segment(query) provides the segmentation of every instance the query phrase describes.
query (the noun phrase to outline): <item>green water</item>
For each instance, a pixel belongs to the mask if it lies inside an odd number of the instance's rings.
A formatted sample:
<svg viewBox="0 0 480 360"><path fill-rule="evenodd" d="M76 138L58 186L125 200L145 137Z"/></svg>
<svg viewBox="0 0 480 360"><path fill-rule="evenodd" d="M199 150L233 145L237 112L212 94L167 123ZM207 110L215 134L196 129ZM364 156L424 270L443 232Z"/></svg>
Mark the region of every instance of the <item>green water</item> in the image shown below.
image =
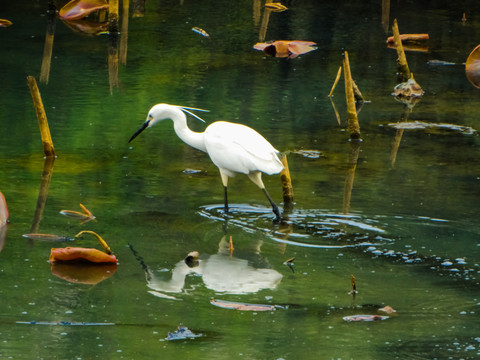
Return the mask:
<svg viewBox="0 0 480 360"><path fill-rule="evenodd" d="M257 1L181 2L148 0L144 17L129 17L126 63L118 64L118 85L111 86L107 58L111 44L108 35L89 37L75 33L57 18L48 83L39 81L47 23L47 1L2 3L0 17L13 21L12 27L0 28L1 59L0 141L0 190L5 196L10 214L9 223L3 230L3 246L0 256L0 357L16 359L150 359L154 358L271 359L472 359L480 357L479 292L480 250L478 217L480 189L480 143L476 130L480 128L479 92L466 78L463 63L480 39L480 6L475 2L390 2L389 23L382 25L382 1L356 2L287 1L288 11L271 14L265 40L286 39L316 41L319 49L293 59L271 58L252 48L258 40L263 11L256 13ZM230 216L223 216L223 191L218 171L206 155L180 142L168 121L147 130L128 145L128 139L140 127L152 105L162 102L209 109L204 121L228 120L249 125L264 135L280 151L287 154L296 202L277 225L263 193L243 175L229 182ZM73 237L81 230L94 230L106 240L119 260L117 268L95 267L106 279L94 285L70 282L48 263L50 248L69 246L100 247L87 234L73 243L34 241L21 236L32 231ZM406 52L410 67L426 94L410 113L390 95L397 82L394 51L384 44L395 17L402 33L429 33L428 52ZM328 94L346 49L349 53L353 76L367 100L359 114L363 142L357 145L348 141L343 83L339 83L332 98L342 120L339 126ZM26 79L29 74L37 78L57 154L48 184L37 121ZM212 299L278 306L275 311L257 312L222 309L211 304ZM345 322L344 316L377 313L377 308L388 305L397 310L397 316L374 322ZM391 124L403 121L450 125L403 132L397 151L392 145L400 133ZM82 202L98 219L83 224L58 213L63 209L79 211ZM270 193L283 212L282 192L278 176L263 176ZM201 337L170 342L165 338L182 325ZM200 266L188 269L183 260L190 251L200 252ZM199 132L206 126L190 116L189 126ZM349 295L352 274L356 278L358 295ZM191 30L196 25L211 34L207 39ZM456 65L430 66L429 60L450 61ZM227 243L231 235L235 251L230 256ZM294 257L294 267L288 267L283 261Z"/></svg>

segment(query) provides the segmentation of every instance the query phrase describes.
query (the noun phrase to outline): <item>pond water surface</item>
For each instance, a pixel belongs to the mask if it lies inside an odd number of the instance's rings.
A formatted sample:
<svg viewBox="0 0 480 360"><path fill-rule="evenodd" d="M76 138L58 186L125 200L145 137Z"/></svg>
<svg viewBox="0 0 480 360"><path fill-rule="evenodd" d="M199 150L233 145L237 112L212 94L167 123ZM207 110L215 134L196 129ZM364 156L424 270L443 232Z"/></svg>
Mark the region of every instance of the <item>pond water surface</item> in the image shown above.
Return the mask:
<svg viewBox="0 0 480 360"><path fill-rule="evenodd" d="M480 226L478 221L480 188L479 91L466 79L464 62L480 40L480 6L479 2L414 1L286 1L287 11L271 14L265 28L263 1L251 0L206 2L148 0L143 16L126 15L120 2L119 61L115 63L115 37L81 35L56 18L49 73L41 72L48 22L47 1L2 3L0 17L13 21L12 27L0 28L2 95L0 99L0 159L0 189L8 203L9 223L1 229L0 276L0 357L16 359L152 359L157 358L270 359L472 359L480 357ZM129 137L142 125L149 109L156 103L177 104L211 110L201 115L208 124L220 119L239 122L260 131L280 152L287 154L294 190L294 205L284 210L279 176L264 176L264 182L284 215L278 224L262 192L243 175L229 181L230 215L223 215L223 190L218 172L208 156L180 142L168 120L144 132L129 145ZM21 235L33 232L73 237L81 230L93 230L106 240L119 260L118 266L52 266L48 261L51 248L71 246L98 247L93 237L85 235L71 243L30 240ZM395 18L402 33L429 33L421 51L407 51L409 67L426 93L411 110L390 95L397 82L396 52L385 44ZM356 144L348 139L343 77L331 98L327 97L347 49L354 79L367 100L359 113L362 141ZM57 159L45 162L36 116L25 77L36 77L51 129ZM318 49L295 58L270 57L252 47L265 33L265 40L301 40L317 42ZM215 307L212 300L276 306L273 311L243 311ZM349 322L344 318L353 315L375 315L386 305L397 311L385 320ZM96 221L85 222L59 214L64 209L80 211L80 202L96 215ZM200 253L198 266L188 267L184 259L191 250ZM176 340L179 325L200 336ZM189 127L202 132L206 125L189 116ZM352 274L356 280L357 295L350 294ZM206 30L208 38L191 30L194 26ZM339 125L332 102L341 117ZM284 263L294 257L294 266Z"/></svg>

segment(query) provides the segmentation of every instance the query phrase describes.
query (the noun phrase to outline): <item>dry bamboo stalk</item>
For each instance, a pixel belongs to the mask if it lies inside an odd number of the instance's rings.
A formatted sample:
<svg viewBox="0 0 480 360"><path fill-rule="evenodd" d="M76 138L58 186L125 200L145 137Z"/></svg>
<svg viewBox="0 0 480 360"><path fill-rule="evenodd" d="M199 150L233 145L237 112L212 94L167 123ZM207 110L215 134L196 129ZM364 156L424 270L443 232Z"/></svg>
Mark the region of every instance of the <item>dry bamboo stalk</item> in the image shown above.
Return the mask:
<svg viewBox="0 0 480 360"><path fill-rule="evenodd" d="M129 8L129 0L123 0L122 17L121 37L119 54L120 52L120 63L125 66L127 62L127 57L128 35L128 30Z"/></svg>
<svg viewBox="0 0 480 360"><path fill-rule="evenodd" d="M118 70L119 57L118 44L118 35L119 31L118 24L118 13L119 7L118 0L110 0L109 5L109 18L108 22L109 38L110 42L108 50L108 67L109 77L110 93L113 94L113 87L119 87Z"/></svg>
<svg viewBox="0 0 480 360"><path fill-rule="evenodd" d="M349 60L347 51L345 51L345 56L343 62L344 73L345 89L346 98L347 102L348 124L348 129L351 139L360 139L360 129L357 115L356 111L354 93L352 83L353 81L351 76Z"/></svg>
<svg viewBox="0 0 480 360"><path fill-rule="evenodd" d="M282 163L284 167L284 168L280 174L280 176L282 184L283 196L284 204L287 205L291 203L293 203L293 188L290 175L287 159L285 153L282 157Z"/></svg>
<svg viewBox="0 0 480 360"><path fill-rule="evenodd" d="M341 75L342 70L342 66L340 66L337 73L336 78L333 85L332 86L331 90L328 96L331 97L335 88L337 85Z"/></svg>
<svg viewBox="0 0 480 360"><path fill-rule="evenodd" d="M51 157L55 156L55 152L50 132L46 115L41 97L35 78L32 76L27 76L28 86L29 86L35 109L39 125L44 151L46 157Z"/></svg>
<svg viewBox="0 0 480 360"><path fill-rule="evenodd" d="M397 20L395 19L394 18L394 23L392 27L392 31L393 31L396 49L397 51L399 72L402 76L401 82L407 81L410 77L410 72L406 58L399 32Z"/></svg>

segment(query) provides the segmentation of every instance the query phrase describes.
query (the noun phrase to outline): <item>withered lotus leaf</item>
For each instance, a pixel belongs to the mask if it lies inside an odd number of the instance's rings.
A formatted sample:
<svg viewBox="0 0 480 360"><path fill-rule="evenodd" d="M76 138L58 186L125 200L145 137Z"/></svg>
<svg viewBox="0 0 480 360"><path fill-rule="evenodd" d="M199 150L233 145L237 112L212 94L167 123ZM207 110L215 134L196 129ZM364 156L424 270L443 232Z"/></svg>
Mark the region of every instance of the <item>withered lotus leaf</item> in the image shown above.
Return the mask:
<svg viewBox="0 0 480 360"><path fill-rule="evenodd" d="M465 70L467 79L469 80L471 84L477 88L480 88L480 45L478 45L470 54L467 59L465 66Z"/></svg>
<svg viewBox="0 0 480 360"><path fill-rule="evenodd" d="M264 51L267 55L277 57L283 57L294 58L299 55L304 54L317 49L315 42L295 40L290 41L286 40L277 40L277 41L261 43L257 43L254 45L254 49Z"/></svg>
<svg viewBox="0 0 480 360"><path fill-rule="evenodd" d="M118 259L113 255L107 254L97 249L92 248L70 247L64 248L52 248L51 253L49 259L50 262L71 261L83 261L97 263L112 263L116 264Z"/></svg>
<svg viewBox="0 0 480 360"><path fill-rule="evenodd" d="M81 19L87 16L93 12L101 10L108 9L109 6L106 0L72 0L59 10L59 14L60 18L67 20L76 20Z"/></svg>

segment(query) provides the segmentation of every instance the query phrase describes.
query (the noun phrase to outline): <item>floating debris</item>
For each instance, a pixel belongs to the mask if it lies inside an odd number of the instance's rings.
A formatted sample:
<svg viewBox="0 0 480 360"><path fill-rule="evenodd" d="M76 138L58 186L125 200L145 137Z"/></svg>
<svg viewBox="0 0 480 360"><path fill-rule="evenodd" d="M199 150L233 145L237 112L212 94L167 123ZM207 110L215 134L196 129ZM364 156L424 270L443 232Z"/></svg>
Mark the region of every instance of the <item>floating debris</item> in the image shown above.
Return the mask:
<svg viewBox="0 0 480 360"><path fill-rule="evenodd" d="M390 318L389 316L375 315L350 315L352 316L347 316L343 317L343 320L349 322L367 322L381 320L385 320Z"/></svg>
<svg viewBox="0 0 480 360"><path fill-rule="evenodd" d="M293 151L293 153L300 155L307 158L316 159L323 157L325 157L323 153L321 151L315 150L295 150L297 151Z"/></svg>
<svg viewBox="0 0 480 360"><path fill-rule="evenodd" d="M164 339L171 341L172 340L179 340L190 339L200 337L204 335L200 333L196 334L194 333L186 327L182 326L178 326L176 331L174 332L168 332L168 336Z"/></svg>
<svg viewBox="0 0 480 360"><path fill-rule="evenodd" d="M424 40L428 40L429 38L429 34L400 34L399 37L400 41L403 42L417 41ZM387 43L394 43L395 41L394 36L391 36L387 38Z"/></svg>
<svg viewBox="0 0 480 360"><path fill-rule="evenodd" d="M282 4L278 2L273 2L271 3L267 3L265 4L265 8L271 11L276 12L282 12L288 9L287 7Z"/></svg>
<svg viewBox="0 0 480 360"><path fill-rule="evenodd" d="M414 121L412 122L406 122L390 123L387 125L396 129L417 130L431 129L446 130L457 131L464 134L469 135L474 135L477 131L471 127L452 124L444 123L429 123L421 121Z"/></svg>
<svg viewBox="0 0 480 360"><path fill-rule="evenodd" d="M396 86L395 85L394 92L391 94L397 97L403 97L407 98L418 97L422 96L424 93L423 89L420 86L415 80L412 76L408 81L401 83Z"/></svg>
<svg viewBox="0 0 480 360"><path fill-rule="evenodd" d="M211 304L222 308L238 310L243 311L271 311L276 310L276 306L272 305L256 304L252 304L228 301L212 299Z"/></svg>
<svg viewBox="0 0 480 360"><path fill-rule="evenodd" d="M253 48L257 50L264 51L268 55L274 57L286 57L291 59L295 58L300 55L313 51L317 49L315 42L295 40L290 41L288 40L280 40L276 41L261 43L256 43Z"/></svg>
<svg viewBox="0 0 480 360"><path fill-rule="evenodd" d="M183 173L186 174L195 174L200 173L203 171L194 169L186 168L188 169L183 170Z"/></svg>
<svg viewBox="0 0 480 360"><path fill-rule="evenodd" d="M8 27L12 25L12 22L6 19L0 19L0 27Z"/></svg>
<svg viewBox="0 0 480 360"><path fill-rule="evenodd" d="M456 65L456 63L452 62L445 61L441 60L433 59L433 60L426 61L428 65L437 66L441 66L448 65L448 66L452 65Z"/></svg>
<svg viewBox="0 0 480 360"><path fill-rule="evenodd" d="M198 27L194 27L193 26L192 31L203 36L204 37L209 38L210 36L206 31Z"/></svg>
<svg viewBox="0 0 480 360"><path fill-rule="evenodd" d="M62 236L51 234L30 233L28 234L23 234L22 236L26 238L28 238L32 240L43 241L61 242L68 241L72 241L76 240L67 236Z"/></svg>
<svg viewBox="0 0 480 360"><path fill-rule="evenodd" d="M380 313L382 313L390 315L397 315L396 309L395 311L391 306L384 306L386 307L379 308L378 311Z"/></svg>
<svg viewBox="0 0 480 360"><path fill-rule="evenodd" d="M61 210L59 213L68 217L78 218L82 220L82 224L95 219L97 218L84 206L85 205L79 204L83 211L83 213L81 212L70 210Z"/></svg>
<svg viewBox="0 0 480 360"><path fill-rule="evenodd" d="M42 321L16 321L16 324L35 325L45 325L66 326L111 326L116 324L114 323L106 323L84 322L80 322L60 321L56 322Z"/></svg>

